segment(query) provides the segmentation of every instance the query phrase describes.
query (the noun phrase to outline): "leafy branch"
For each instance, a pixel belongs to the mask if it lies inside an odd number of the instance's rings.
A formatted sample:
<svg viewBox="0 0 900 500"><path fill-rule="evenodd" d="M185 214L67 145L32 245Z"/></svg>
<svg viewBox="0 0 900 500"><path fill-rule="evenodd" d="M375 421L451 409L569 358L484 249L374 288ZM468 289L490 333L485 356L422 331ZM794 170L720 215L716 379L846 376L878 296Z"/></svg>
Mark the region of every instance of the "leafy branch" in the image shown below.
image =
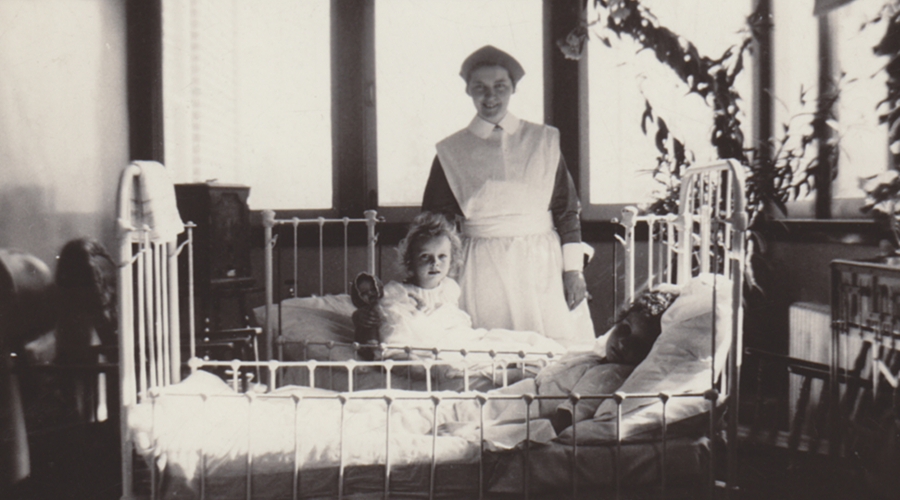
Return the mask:
<svg viewBox="0 0 900 500"><path fill-rule="evenodd" d="M735 87L735 80L744 68L744 55L752 49L752 42L765 30L771 29L770 18L759 10L747 18L748 30L742 32L742 38L717 58L702 55L693 43L659 23L657 18L637 0L594 0L598 15L596 19L582 23L557 43L564 54L571 58L580 58L592 27L597 33L597 38L607 47L613 46L610 34L620 39L624 35L636 40L644 50L651 50L658 61L671 69L688 88L688 93L696 93L713 111L713 125L710 140L720 159L736 159L748 169L746 189L752 224L770 203L786 214L786 203L804 191L813 189L815 176L820 166L818 157L804 163L807 150L832 122L837 93L820 102L807 133L800 135L799 145L793 146L790 126L785 123L781 137L767 139L763 147L745 148L740 112L740 96ZM664 120L654 115L651 103L646 100L641 122L643 133L648 134L647 121L656 124L655 143L659 153L652 177L663 186L664 192L647 210L659 212L671 210L677 203L681 173L691 162L689 151L682 140L673 136ZM834 154L825 156L833 166L837 164L836 143L832 143Z"/></svg>

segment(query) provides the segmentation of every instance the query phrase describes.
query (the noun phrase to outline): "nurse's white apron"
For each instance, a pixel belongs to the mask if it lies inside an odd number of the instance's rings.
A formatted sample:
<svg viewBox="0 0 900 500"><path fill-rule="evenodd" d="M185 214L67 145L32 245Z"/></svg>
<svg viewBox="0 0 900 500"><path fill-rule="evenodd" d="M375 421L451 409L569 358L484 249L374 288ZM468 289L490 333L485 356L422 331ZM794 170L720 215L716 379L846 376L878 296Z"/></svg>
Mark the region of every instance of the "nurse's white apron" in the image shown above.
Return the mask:
<svg viewBox="0 0 900 500"><path fill-rule="evenodd" d="M565 301L562 279L563 263L559 236L554 228L549 207L560 157L558 130L552 127L522 121L513 135L496 131L487 139L482 139L465 129L437 144L437 153L447 179L465 217L462 230L464 249L459 283L462 291L460 305L472 317L475 328L500 328L538 332L550 338L578 343L593 341L594 332L586 302L570 312Z"/></svg>

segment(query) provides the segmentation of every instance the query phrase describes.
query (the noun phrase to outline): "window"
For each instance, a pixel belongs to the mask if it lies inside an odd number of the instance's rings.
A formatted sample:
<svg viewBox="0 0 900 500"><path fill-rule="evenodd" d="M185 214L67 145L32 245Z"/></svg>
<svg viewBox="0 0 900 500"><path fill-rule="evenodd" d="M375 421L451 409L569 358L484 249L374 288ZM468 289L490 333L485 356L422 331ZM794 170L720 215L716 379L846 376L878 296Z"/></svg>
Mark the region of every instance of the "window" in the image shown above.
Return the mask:
<svg viewBox="0 0 900 500"><path fill-rule="evenodd" d="M326 209L332 207L331 89L330 48L330 1L256 0L232 0L228 2L209 0L163 0L163 71L165 164L174 171L176 182L202 182L216 178L217 182L246 184L251 187L250 206L255 209Z"/></svg>
<svg viewBox="0 0 900 500"><path fill-rule="evenodd" d="M694 163L704 163L716 159L716 152L710 142L713 122L713 110L698 94L688 94L688 88L669 67L659 62L650 50L641 50L641 45L629 37L610 36L611 48L604 45L592 34L588 55L590 104L590 174L589 199L591 204L618 205L650 202L660 187L652 181L651 172L656 165L658 153L654 140L655 128L649 124L646 136L640 127L646 99L653 108L654 117L662 117L672 135L684 143ZM749 0L722 2L715 0L695 0L676 2L657 1L642 2L658 19L660 24L694 43L701 55L717 59L732 45L740 44L745 19L751 9ZM742 121L745 138L751 138L752 91L749 61L745 61L744 69L738 77L737 87L742 99ZM596 19L595 15L589 12L589 19ZM610 210L608 216L619 215Z"/></svg>
<svg viewBox="0 0 900 500"><path fill-rule="evenodd" d="M859 187L859 178L876 174L887 168L889 156L886 126L878 124L877 104L886 96L884 65L886 61L872 52L884 32L884 23L870 24L884 4L883 0L864 0L830 2L803 0L794 2L772 2L774 23L773 44L776 100L774 104L777 129L792 116L795 122L808 123L808 113L815 112L820 78L830 78L840 93L834 111L837 119L831 123L833 132L839 140L839 156L836 177L831 186L831 217L836 218L863 217L859 210L864 194ZM802 198L788 207L791 217L815 217L812 205L814 194ZM801 88L807 91L805 105L799 102ZM814 147L806 153L810 159L819 153ZM821 3L821 12L818 18L813 13ZM807 112L806 119L795 117Z"/></svg>
<svg viewBox="0 0 900 500"><path fill-rule="evenodd" d="M790 139L784 146L788 148L799 148L801 135L810 134L809 120L816 111L817 98L819 94L818 35L818 20L813 16L814 0L797 0L789 2L773 2L772 9L773 26L772 31L772 42L775 52L772 63L774 74L772 108L774 134L782 134L786 124L789 128ZM810 217L814 212L815 192L803 192L799 198L788 204L788 214L793 217ZM806 165L818 155L818 149L813 144L805 153L801 164Z"/></svg>
<svg viewBox="0 0 900 500"><path fill-rule="evenodd" d="M859 187L858 178L874 175L887 169L889 156L887 127L878 124L877 104L886 97L886 73L880 69L887 63L886 58L876 56L872 50L881 38L885 29L884 22L861 29L862 25L874 19L885 2L881 0L858 0L829 13L829 21L834 21L833 75L845 74L840 83L840 94L837 111L840 142L840 154L837 177L833 184L832 216L837 217L858 217L863 195Z"/></svg>
<svg viewBox="0 0 900 500"><path fill-rule="evenodd" d="M540 123L544 122L543 51L543 0L455 0L451 2L425 2L418 0L376 0L375 5L375 38L377 125L378 199L380 206L419 206L435 151L435 144L448 135L465 127L476 113L470 99L465 93L465 84L458 74L462 61L473 51L489 43L515 56L526 70L526 75L519 84L510 104L510 111L520 118Z"/></svg>

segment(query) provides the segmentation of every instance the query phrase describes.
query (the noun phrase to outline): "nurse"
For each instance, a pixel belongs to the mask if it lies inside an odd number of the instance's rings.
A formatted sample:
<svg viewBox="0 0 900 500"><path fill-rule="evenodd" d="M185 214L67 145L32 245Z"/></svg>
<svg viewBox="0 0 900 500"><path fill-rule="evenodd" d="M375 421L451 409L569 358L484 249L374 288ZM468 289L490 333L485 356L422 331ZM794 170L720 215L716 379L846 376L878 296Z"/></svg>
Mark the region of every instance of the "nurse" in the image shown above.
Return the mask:
<svg viewBox="0 0 900 500"><path fill-rule="evenodd" d="M509 102L525 71L514 57L492 46L485 46L471 54L463 63L460 74L466 83L466 93L471 97L477 113L467 127L440 141L423 197L422 209L460 217L464 249L459 281L462 291L460 306L472 316L474 327L535 331L559 341L588 342L594 340L594 331L585 299L586 286L583 274L584 248L581 242L580 203L559 147L559 131L553 127L521 120L508 111Z"/></svg>

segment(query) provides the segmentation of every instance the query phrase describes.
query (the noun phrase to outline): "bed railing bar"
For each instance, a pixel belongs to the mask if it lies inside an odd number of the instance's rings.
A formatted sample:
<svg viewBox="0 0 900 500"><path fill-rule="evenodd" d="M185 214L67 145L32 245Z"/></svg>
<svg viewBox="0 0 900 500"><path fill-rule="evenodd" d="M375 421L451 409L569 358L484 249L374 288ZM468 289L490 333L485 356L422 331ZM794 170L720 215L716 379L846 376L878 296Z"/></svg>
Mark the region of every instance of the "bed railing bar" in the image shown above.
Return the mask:
<svg viewBox="0 0 900 500"><path fill-rule="evenodd" d="M432 436L431 459L429 481L429 500L434 500L434 494L436 474L436 445L438 430L437 431L438 423L437 412L441 399L439 395L432 395L430 399L431 399L433 405L432 418L432 428L431 432Z"/></svg>
<svg viewBox="0 0 900 500"><path fill-rule="evenodd" d="M151 408L150 442L152 453L151 451L150 465L149 465L151 477L151 499L155 500L159 498L159 493L157 489L158 485L158 472L157 465L158 463L156 451L158 446L158 440L155 433L156 411L156 399L157 393L155 388L149 393Z"/></svg>
<svg viewBox="0 0 900 500"><path fill-rule="evenodd" d="M479 500L483 500L484 496L484 465L483 461L484 453L484 445L485 441L484 436L484 409L487 399L484 394L477 394L476 399L479 403L479 443L480 451L478 455L479 490L478 492Z"/></svg>
<svg viewBox="0 0 900 500"><path fill-rule="evenodd" d="M635 261L634 252L626 252L625 273L625 289L626 295L624 298L624 303L629 304L634 300L635 284ZM636 208L632 207L626 207L622 212L622 224L625 229L625 244L626 248L634 248L635 237L634 230L636 222L637 212Z"/></svg>
<svg viewBox="0 0 900 500"><path fill-rule="evenodd" d="M388 500L390 495L390 487L391 465L390 456L391 458L391 448L390 444L391 440L391 405L393 401L390 395L385 395L386 411L385 453L385 464L384 491L383 496L384 500ZM390 388L388 383L388 385L388 391Z"/></svg>
<svg viewBox="0 0 900 500"><path fill-rule="evenodd" d="M355 371L353 364L353 360L352 359L348 361L347 369L348 375L348 388L347 392L353 392L354 388L353 377L354 379ZM334 386L332 381L332 387Z"/></svg>
<svg viewBox="0 0 900 500"><path fill-rule="evenodd" d="M341 406L340 415L339 438L339 461L338 484L338 500L343 500L344 478L345 469L344 454L345 417L345 410L348 399L345 395L341 394L337 396Z"/></svg>
<svg viewBox="0 0 900 500"><path fill-rule="evenodd" d="M619 281L618 258L618 244L624 245L625 240L619 233L618 229L620 224L618 218L613 218L609 220L615 226L614 238L615 240L612 246L612 256L611 265L613 278L612 281L612 291L614 315L613 320L618 321L619 298L618 287Z"/></svg>
<svg viewBox="0 0 900 500"><path fill-rule="evenodd" d="M524 456L524 498L528 500L530 496L531 480L530 469L531 427L531 418L530 411L531 405L534 400L534 395L530 394L526 394L522 396L522 398L525 404L525 415L526 431Z"/></svg>
<svg viewBox="0 0 900 500"><path fill-rule="evenodd" d="M186 241L188 245L188 298L189 332L191 355L192 358L196 356L196 339L195 310L195 293L194 270L193 239L193 229L197 226L191 222L186 224L187 237Z"/></svg>
<svg viewBox="0 0 900 500"><path fill-rule="evenodd" d="M271 393L273 391L278 387L278 370L280 366L280 362L277 360L270 360L267 365L268 371L268 377L267 392ZM259 366L257 366L257 373L259 373Z"/></svg>
<svg viewBox="0 0 900 500"><path fill-rule="evenodd" d="M662 403L662 435L662 446L660 472L661 480L661 492L660 499L665 500L667 491L666 479L667 465L667 416L666 411L669 394L665 393L661 393L659 396Z"/></svg>
<svg viewBox="0 0 900 500"><path fill-rule="evenodd" d="M713 387L705 392L704 396L709 402L709 424L710 450L710 454L708 476L708 492L710 500L715 499L715 492L716 482L715 478L716 452L716 446L714 441L715 435L715 409L719 394Z"/></svg>
<svg viewBox="0 0 900 500"><path fill-rule="evenodd" d="M343 221L343 250L344 264L343 268L344 272L344 277L343 281L344 285L344 292L345 294L349 293L349 280L348 269L349 265L348 252L348 234L349 218L344 216Z"/></svg>
<svg viewBox="0 0 900 500"><path fill-rule="evenodd" d="M199 447L200 463L200 499L205 500L206 496L206 484L207 466L205 453L201 443ZM208 411L207 402L208 398L206 394L200 394L199 396L201 400L201 414L206 418Z"/></svg>
<svg viewBox="0 0 900 500"><path fill-rule="evenodd" d="M736 443L727 448L726 496L731 496L731 490L737 490L738 470L737 440L738 436L738 413L740 406L740 375L742 363L743 341L743 317L742 296L743 290L742 283L745 261L745 232L747 228L747 219L743 206L735 207L740 210L734 214L733 221L732 246L736 251L735 264L733 268L731 277L732 287L732 301L731 310L738 313L732 315L731 333L732 339L727 364L733 372L729 380L728 395L729 410L726 435L729 443ZM735 193L743 193L743 171L732 169L731 178L736 185ZM743 197L735 196L736 203L743 203Z"/></svg>
<svg viewBox="0 0 900 500"><path fill-rule="evenodd" d="M319 294L324 296L324 251L323 247L324 243L324 238L323 231L325 222L323 217L318 217L318 233L319 239L318 243L319 251Z"/></svg>
<svg viewBox="0 0 900 500"><path fill-rule="evenodd" d="M716 327L717 304L718 292L717 287L718 283L717 274L713 274L713 281L711 303L712 303L711 328L711 352L710 379L710 387L715 387L716 383L716 336L717 332ZM718 255L717 250L715 255ZM719 228L712 228L716 230Z"/></svg>
<svg viewBox="0 0 900 500"><path fill-rule="evenodd" d="M138 351L139 400L146 397L148 387L147 358L148 353L145 326L145 309L144 286L144 257L146 253L144 247L144 239L142 235L141 241L138 245L137 275L137 298L136 302L137 308L136 320L138 332L137 333L139 346ZM134 328L133 323L127 328Z"/></svg>
<svg viewBox="0 0 900 500"><path fill-rule="evenodd" d="M158 344L160 347L160 372L159 376L161 385L165 386L169 385L169 361L168 338L168 326L166 306L167 300L165 290L167 286L167 271L165 267L164 244L155 244L155 249L156 309L155 320L157 324L156 328L158 333Z"/></svg>
<svg viewBox="0 0 900 500"><path fill-rule="evenodd" d="M654 240L654 235L656 223L656 218L654 214L649 214L647 217L648 231L648 242L647 247L648 251L647 260L647 269L646 288L649 289L653 287L655 269L654 250L655 245Z"/></svg>
<svg viewBox="0 0 900 500"><path fill-rule="evenodd" d="M253 397L252 393L246 393L245 395L248 404L247 409L247 449L246 472L246 500L252 500L252 476L253 464L252 441L252 427Z"/></svg>
<svg viewBox="0 0 900 500"><path fill-rule="evenodd" d="M293 459L292 484L292 500L299 500L300 480L300 450L299 421L299 405L302 398L294 393L291 397L294 403L293 448L294 452Z"/></svg>
<svg viewBox="0 0 900 500"><path fill-rule="evenodd" d="M625 394L617 391L614 395L614 400L616 403L616 442L614 467L615 495L617 500L621 499L621 475L622 477L621 460L622 430L622 403L625 399Z"/></svg>
<svg viewBox="0 0 900 500"><path fill-rule="evenodd" d="M665 223L665 228L666 232L665 236L666 240L665 247L665 268L664 270L666 283L672 283L672 261L673 255L672 248L672 244L674 240L674 227L671 220L667 219Z"/></svg>
<svg viewBox="0 0 900 500"><path fill-rule="evenodd" d="M298 236L299 218L292 218L293 226L293 250L292 254L293 258L293 284L291 288L291 297L297 297L297 290L299 286L298 265Z"/></svg>
<svg viewBox="0 0 900 500"><path fill-rule="evenodd" d="M180 359L175 364L172 356L173 350L170 323L171 313L169 310L169 296L171 284L168 279L169 273L168 248L169 244L165 243L160 245L159 249L160 253L162 290L160 307L162 311L161 320L162 320L163 342L165 354L164 373L165 385L171 385L173 378L172 373L175 368L174 364L180 365Z"/></svg>
<svg viewBox="0 0 900 500"><path fill-rule="evenodd" d="M378 237L376 233L376 223L382 220L378 216L376 210L367 210L364 212L367 228L367 245L368 267L368 273L375 275L376 273L376 248Z"/></svg>
<svg viewBox="0 0 900 500"><path fill-rule="evenodd" d="M169 346L170 344L170 364L171 370L170 377L171 383L177 383L181 381L181 342L180 319L180 308L179 306L180 294L178 278L178 247L175 242L167 244L168 254L169 287L167 292L169 297L168 304L168 310L169 316L168 320L170 335Z"/></svg>
<svg viewBox="0 0 900 500"><path fill-rule="evenodd" d="M577 425L571 425L572 431L572 454L570 464L570 475L572 496L573 500L578 498L577 495L577 451L578 447L577 430ZM572 402L573 406L573 413L574 415L574 410L577 405L579 398L579 394L570 394L569 398Z"/></svg>
<svg viewBox="0 0 900 500"><path fill-rule="evenodd" d="M132 235L134 228L130 222L131 190L138 167L129 165L123 172L119 195L118 220L120 242L117 256L119 265L117 285L118 315L118 332L134 332L134 302L131 293L133 289L133 272L136 259L133 253ZM137 401L135 373L134 336L120 334L119 339L120 348L118 353L120 390L119 415L122 486L122 499L130 499L133 494L133 444L127 416L130 409Z"/></svg>
<svg viewBox="0 0 900 500"><path fill-rule="evenodd" d="M283 225L294 224L294 220L296 219L298 223L302 225L307 224L313 224L317 225L321 223L327 224L334 223L343 223L345 218L335 218L317 217L315 218L304 219L298 218L284 219L279 219L277 218L273 219L273 225ZM347 221L351 223L361 223L368 222L369 218L347 218ZM384 222L381 218L376 217L376 222Z"/></svg>
<svg viewBox="0 0 900 500"><path fill-rule="evenodd" d="M710 208L708 204L704 204L701 208L700 212L700 225L701 223L700 235L701 272L707 272L716 273L716 270L710 266L715 264L711 262L709 253L710 245L710 225L711 221L710 212Z"/></svg>
<svg viewBox="0 0 900 500"><path fill-rule="evenodd" d="M144 283L147 288L144 293L144 316L146 323L146 330L148 338L149 360L149 383L151 388L158 387L156 355L156 339L155 324L153 320L154 309L153 298L153 283L152 279L153 273L153 252L152 245L149 241L149 232L144 232L145 246L149 252L145 253L144 274Z"/></svg>
<svg viewBox="0 0 900 500"><path fill-rule="evenodd" d="M275 215L274 211L268 210L263 210L262 214L262 218L264 229L264 259L266 282L265 292L266 298L265 323L266 358L272 360L274 352L273 346L275 331L275 315L273 273L274 271L272 249L274 244L272 229L275 223Z"/></svg>
<svg viewBox="0 0 900 500"><path fill-rule="evenodd" d="M148 267L149 273L147 280L148 285L147 296L150 306L148 307L149 315L148 320L149 330L152 340L153 357L151 364L152 375L151 379L153 387L157 387L162 385L162 374L161 365L163 361L163 357L160 334L158 330L160 325L158 318L159 312L159 303L158 258L157 245L151 241L149 244L150 251L149 255L150 263Z"/></svg>
<svg viewBox="0 0 900 500"><path fill-rule="evenodd" d="M334 387L334 371L335 365L329 364L327 367L329 387ZM332 341L327 342L328 361L332 361L333 357L333 351L336 344Z"/></svg>

